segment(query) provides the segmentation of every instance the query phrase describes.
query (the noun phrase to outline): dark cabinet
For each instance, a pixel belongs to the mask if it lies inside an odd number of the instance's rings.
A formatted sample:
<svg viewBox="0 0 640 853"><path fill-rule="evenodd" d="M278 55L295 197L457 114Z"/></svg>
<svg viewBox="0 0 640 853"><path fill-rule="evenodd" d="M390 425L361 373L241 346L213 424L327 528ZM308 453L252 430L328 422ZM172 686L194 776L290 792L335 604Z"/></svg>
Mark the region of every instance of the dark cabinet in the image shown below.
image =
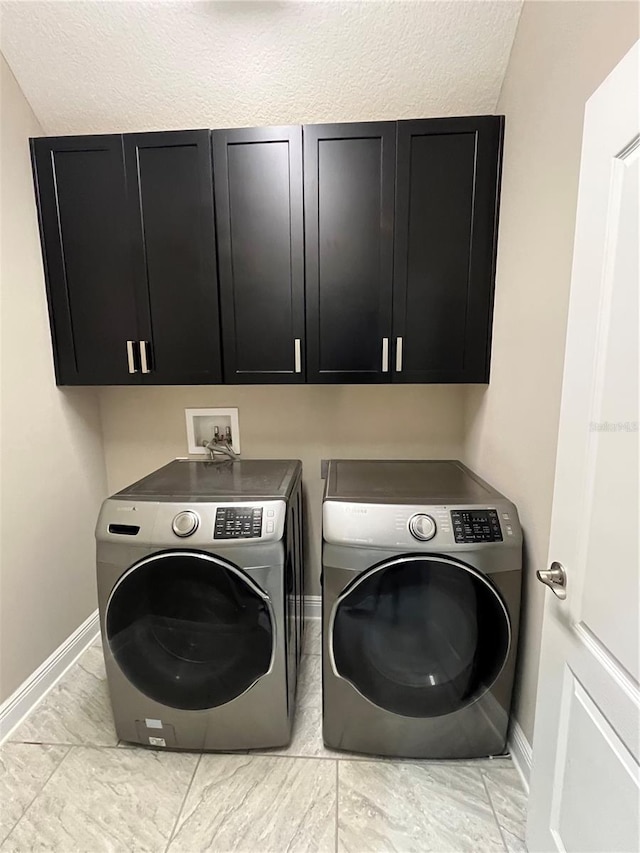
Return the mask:
<svg viewBox="0 0 640 853"><path fill-rule="evenodd" d="M504 118L488 116L398 122L395 222L393 332L394 341L393 380L401 382L488 382L497 227L498 195Z"/></svg>
<svg viewBox="0 0 640 853"><path fill-rule="evenodd" d="M33 139L31 145L58 384L374 383L379 382L488 382L504 117L477 117L294 127L205 130Z"/></svg>
<svg viewBox="0 0 640 853"><path fill-rule="evenodd" d="M395 148L395 122L307 126L303 127L304 143L305 236L307 337L307 378L314 382L377 382L389 380L389 337L391 333Z"/></svg>
<svg viewBox="0 0 640 853"><path fill-rule="evenodd" d="M479 117L304 127L307 377L314 382L488 382L503 118Z"/></svg>
<svg viewBox="0 0 640 853"><path fill-rule="evenodd" d="M116 136L74 137L32 140L32 148L58 384L136 384L208 383L221 381L218 305L211 160L209 130Z"/></svg>
<svg viewBox="0 0 640 853"><path fill-rule="evenodd" d="M210 134L207 130L134 134L123 136L128 187L129 227L136 294L139 307L139 336L145 382L153 384L197 384L221 382L221 369Z"/></svg>
<svg viewBox="0 0 640 853"><path fill-rule="evenodd" d="M122 136L110 136L43 138L31 141L50 314L57 384L132 384L140 381L140 373L129 372L130 359L138 358L132 343L138 340L138 324L130 258Z"/></svg>
<svg viewBox="0 0 640 853"><path fill-rule="evenodd" d="M224 378L227 383L292 383L304 381L304 278L302 176L302 136L300 127L222 130L213 132L213 152L224 366Z"/></svg>

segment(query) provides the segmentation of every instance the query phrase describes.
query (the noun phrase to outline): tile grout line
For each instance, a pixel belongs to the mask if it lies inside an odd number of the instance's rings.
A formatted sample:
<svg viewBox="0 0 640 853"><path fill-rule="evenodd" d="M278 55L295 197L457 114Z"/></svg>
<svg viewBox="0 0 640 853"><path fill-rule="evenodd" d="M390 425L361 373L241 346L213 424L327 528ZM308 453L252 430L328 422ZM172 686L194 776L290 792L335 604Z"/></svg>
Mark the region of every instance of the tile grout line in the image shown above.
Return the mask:
<svg viewBox="0 0 640 853"><path fill-rule="evenodd" d="M100 749L124 749L116 744L98 744L82 742L78 742L74 743L70 742L50 741L26 741L8 740L3 746L12 745L18 745L39 746L50 747L48 746L73 748L77 747L81 748Z"/></svg>
<svg viewBox="0 0 640 853"><path fill-rule="evenodd" d="M336 790L335 811L335 837L334 841L335 853L338 853L339 833L339 765L340 761L338 758L335 762L336 767L335 770Z"/></svg>
<svg viewBox="0 0 640 853"><path fill-rule="evenodd" d="M509 849L505 839L501 825L499 820L486 782L485 774L480 768L480 773L484 789L495 821L505 850L509 853Z"/></svg>
<svg viewBox="0 0 640 853"><path fill-rule="evenodd" d="M193 773L188 785L182 801L178 810L175 821L165 847L163 853L167 853L175 835L181 815L183 811L189 794L191 789L198 769L202 759L203 753L200 753L194 767Z"/></svg>
<svg viewBox="0 0 640 853"><path fill-rule="evenodd" d="M369 755L362 753L335 752L335 754L321 755L291 754L275 751L279 747L274 747L274 751L258 748L246 750L207 750L203 751L175 749L151 749L140 744L121 742L114 744L96 744L84 742L79 743L48 741L6 741L7 745L12 744L19 745L98 749L139 750L156 754L190 754L199 756L206 755L246 755L250 757L262 757L327 761L347 761L360 763L403 764L420 766L474 768L483 772L490 772L490 769L477 766L474 759L426 759L386 756ZM512 760L508 757L499 758L506 763ZM120 743L126 744L120 747Z"/></svg>
<svg viewBox="0 0 640 853"><path fill-rule="evenodd" d="M119 741L115 744L97 744L85 742L76 743L52 741L18 741L9 740L5 744L75 748L133 750L141 750L145 752L170 754L217 755L247 755L251 757L265 757L327 761L348 761L361 763L404 764L420 766L474 768L485 774L491 769L478 766L475 759L447 759L409 758L401 756L389 756L360 753L338 752L326 755L310 755L302 754L296 755L274 751L280 748L275 746L273 750L261 748L242 750L207 750L201 751L185 749L151 749L141 744ZM496 761L512 762L509 756L499 756Z"/></svg>
<svg viewBox="0 0 640 853"><path fill-rule="evenodd" d="M38 798L43 792L45 788L51 779L59 769L67 758L73 747L69 746L63 757L48 776L43 784L24 810L19 818L7 834L1 841L3 847ZM31 745L38 745L36 744L28 744Z"/></svg>

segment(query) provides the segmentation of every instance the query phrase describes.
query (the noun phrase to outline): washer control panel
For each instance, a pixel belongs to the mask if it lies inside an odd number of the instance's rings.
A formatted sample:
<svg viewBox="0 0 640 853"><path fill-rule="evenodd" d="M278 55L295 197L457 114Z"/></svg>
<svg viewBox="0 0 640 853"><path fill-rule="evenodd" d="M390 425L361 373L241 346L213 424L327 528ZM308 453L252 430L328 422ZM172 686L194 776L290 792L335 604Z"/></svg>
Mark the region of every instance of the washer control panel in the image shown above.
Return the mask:
<svg viewBox="0 0 640 853"><path fill-rule="evenodd" d="M463 509L450 511L455 543L502 542L503 538L497 512L495 509Z"/></svg>
<svg viewBox="0 0 640 853"><path fill-rule="evenodd" d="M286 501L281 499L217 501L142 501L138 503L113 498L104 502L98 521L96 536L110 542L125 542L133 546L200 548L206 549L215 544L224 550L280 542L284 537L288 510Z"/></svg>
<svg viewBox="0 0 640 853"><path fill-rule="evenodd" d="M435 521L429 514L419 513L412 516L409 522L409 530L413 537L421 541L428 541L434 537L437 529Z"/></svg>
<svg viewBox="0 0 640 853"><path fill-rule="evenodd" d="M218 506L215 515L214 539L239 539L258 538L262 536L263 507L259 506L254 507L240 506ZM270 533L274 530L272 522Z"/></svg>

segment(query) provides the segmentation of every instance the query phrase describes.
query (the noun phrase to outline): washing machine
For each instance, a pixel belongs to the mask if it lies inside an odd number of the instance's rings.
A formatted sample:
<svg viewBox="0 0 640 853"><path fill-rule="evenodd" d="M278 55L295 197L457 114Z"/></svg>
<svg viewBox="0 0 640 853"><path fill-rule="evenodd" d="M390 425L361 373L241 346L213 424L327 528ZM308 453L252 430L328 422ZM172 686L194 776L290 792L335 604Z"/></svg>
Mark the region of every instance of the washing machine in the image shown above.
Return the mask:
<svg viewBox="0 0 640 853"><path fill-rule="evenodd" d="M458 461L366 461L334 460L329 463L323 505L323 736L327 747L354 752L416 758L471 758L505 753L519 628L522 559L522 534L515 505Z"/></svg>
<svg viewBox="0 0 640 853"><path fill-rule="evenodd" d="M297 676L303 637L303 586L301 462L286 460L199 461L176 460L104 501L97 524L97 576L100 619L107 676L117 735L124 741L159 748L194 750L238 750L283 746L290 741Z"/></svg>

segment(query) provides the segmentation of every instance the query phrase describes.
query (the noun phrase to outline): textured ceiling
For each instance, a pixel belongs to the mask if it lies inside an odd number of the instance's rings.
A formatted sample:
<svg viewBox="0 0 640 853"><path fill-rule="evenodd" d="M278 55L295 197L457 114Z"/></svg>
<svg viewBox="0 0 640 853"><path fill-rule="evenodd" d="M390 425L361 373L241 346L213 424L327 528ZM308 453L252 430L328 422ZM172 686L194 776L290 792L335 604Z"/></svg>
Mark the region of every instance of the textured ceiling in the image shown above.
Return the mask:
<svg viewBox="0 0 640 853"><path fill-rule="evenodd" d="M124 131L188 127L215 127L491 113L495 108L520 13L521 0L465 2L237 2L54 2L3 2L0 6L0 47L47 134Z"/></svg>

